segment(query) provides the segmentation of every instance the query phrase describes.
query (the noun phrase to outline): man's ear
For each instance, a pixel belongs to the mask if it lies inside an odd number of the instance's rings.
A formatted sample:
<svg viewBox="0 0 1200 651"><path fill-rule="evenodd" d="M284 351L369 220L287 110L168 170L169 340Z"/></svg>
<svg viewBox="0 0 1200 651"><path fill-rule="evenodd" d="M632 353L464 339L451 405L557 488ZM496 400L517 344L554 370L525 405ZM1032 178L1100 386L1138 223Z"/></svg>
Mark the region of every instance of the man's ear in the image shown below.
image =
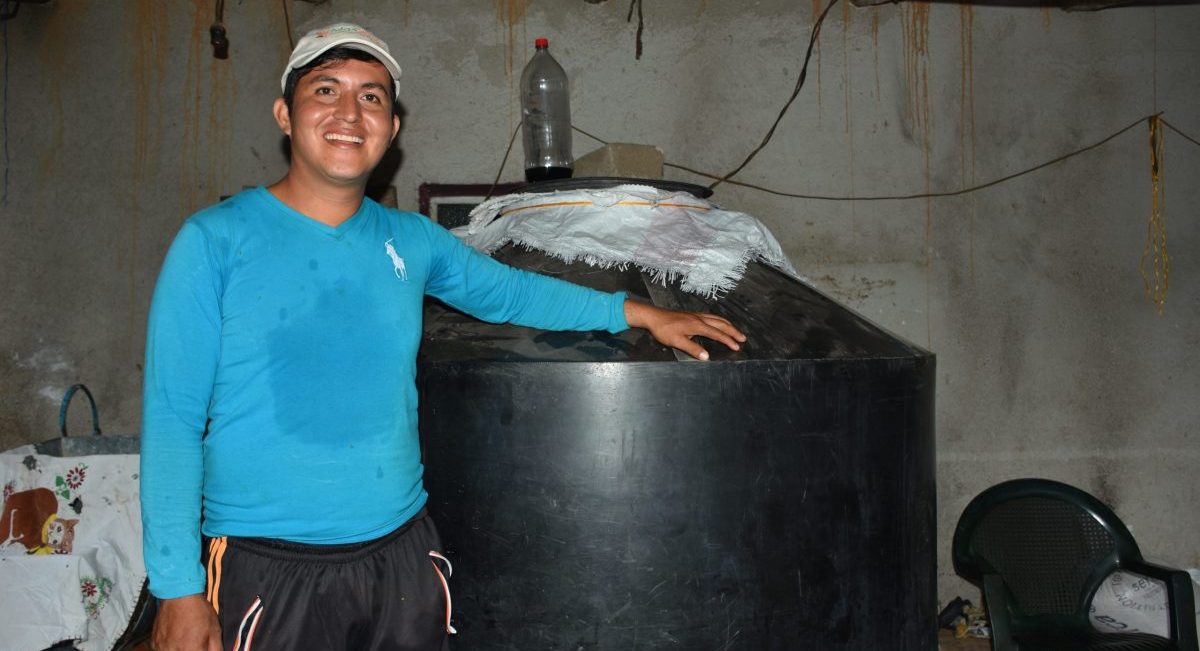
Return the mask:
<svg viewBox="0 0 1200 651"><path fill-rule="evenodd" d="M285 135L291 136L291 130L290 113L284 99L281 97L276 99L273 105L273 115L278 126Z"/></svg>
<svg viewBox="0 0 1200 651"><path fill-rule="evenodd" d="M399 116L393 115L393 127L391 137L391 141L395 141L397 135L401 124Z"/></svg>

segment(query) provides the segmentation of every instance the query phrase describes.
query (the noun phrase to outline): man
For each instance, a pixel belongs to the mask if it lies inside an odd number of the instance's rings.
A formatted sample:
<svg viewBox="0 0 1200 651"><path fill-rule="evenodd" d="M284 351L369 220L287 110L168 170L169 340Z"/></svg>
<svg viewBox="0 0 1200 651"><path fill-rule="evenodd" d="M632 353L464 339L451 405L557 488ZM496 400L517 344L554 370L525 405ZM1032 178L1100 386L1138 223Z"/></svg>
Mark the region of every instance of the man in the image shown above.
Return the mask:
<svg viewBox="0 0 1200 651"><path fill-rule="evenodd" d="M367 178L400 130L395 108L400 70L384 42L357 25L339 24L311 32L298 43L282 76L283 96L274 103L274 118L291 143L292 159L286 177L269 187L252 189L190 217L171 246L156 286L148 327L141 475L145 555L152 593L162 600L153 636L155 650L280 649L442 649L450 628L448 569L433 525L425 514L416 423L415 357L420 339L422 300L427 293L482 319L553 329L647 329L661 342L703 359L708 356L691 337L704 336L736 349L744 336L723 318L665 310L504 266L470 249L424 217L383 208L363 195ZM210 542L201 554L201 529Z"/></svg>

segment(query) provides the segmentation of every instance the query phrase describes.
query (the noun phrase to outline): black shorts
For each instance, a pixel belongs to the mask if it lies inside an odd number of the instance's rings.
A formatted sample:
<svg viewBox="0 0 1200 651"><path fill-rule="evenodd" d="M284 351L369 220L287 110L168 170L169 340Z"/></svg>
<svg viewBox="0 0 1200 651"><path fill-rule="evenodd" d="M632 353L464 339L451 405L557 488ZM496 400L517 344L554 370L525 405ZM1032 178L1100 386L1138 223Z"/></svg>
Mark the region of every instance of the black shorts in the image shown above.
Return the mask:
<svg viewBox="0 0 1200 651"><path fill-rule="evenodd" d="M223 537L210 539L206 548L207 596L217 613L222 628L222 648L233 651L356 650L441 651L448 648L451 608L448 580L451 567L441 554L440 541L434 525L424 510L393 533L372 541L340 545L309 545L271 539Z"/></svg>

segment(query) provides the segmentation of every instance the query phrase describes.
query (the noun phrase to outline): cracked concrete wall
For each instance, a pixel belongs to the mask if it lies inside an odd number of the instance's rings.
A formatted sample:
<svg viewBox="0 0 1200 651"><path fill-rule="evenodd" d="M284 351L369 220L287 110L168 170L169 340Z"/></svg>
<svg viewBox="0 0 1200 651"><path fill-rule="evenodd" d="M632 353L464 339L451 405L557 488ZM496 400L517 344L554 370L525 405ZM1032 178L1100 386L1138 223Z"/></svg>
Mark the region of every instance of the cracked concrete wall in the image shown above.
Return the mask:
<svg viewBox="0 0 1200 651"><path fill-rule="evenodd" d="M717 189L717 202L759 216L772 228L799 270L830 294L898 334L937 352L940 598L972 593L946 563L954 521L972 495L1005 478L1038 475L1074 483L1108 501L1133 529L1147 554L1184 566L1200 566L1197 480L1200 367L1197 183L1200 148L1168 132L1164 172L1171 281L1164 317L1145 298L1139 266L1147 233L1150 187L1146 126L1142 124L1087 154L972 194L938 199L859 201L794 200L727 184ZM107 432L137 432L145 316L158 266L172 236L189 213L245 186L276 180L285 170L282 143L269 111L289 48L280 3L226 3L231 59L214 61L208 41L212 4L141 1L29 4L3 28L4 176L0 207L0 450L54 435L59 396L70 383L83 380L96 392ZM998 178L1098 140L1156 110L1187 133L1198 135L1200 7L1130 8L1092 13L908 3L859 9L843 2L826 20L805 88L771 143L738 178L775 189L808 194L866 196L953 190ZM794 84L819 4L666 0L645 4L644 56L635 59L635 25L625 22L625 3L334 0L291 4L293 33L342 18L362 22L390 41L403 68L401 160L393 178L401 207L414 208L420 182L490 182L518 118L517 79L534 37L546 34L570 77L575 124L608 140L656 144L671 162L717 174L730 170L758 143ZM506 181L521 177L518 155L503 168ZM83 408L72 410L71 428L85 429ZM576 135L577 156L596 144ZM673 168L671 178L704 181Z"/></svg>

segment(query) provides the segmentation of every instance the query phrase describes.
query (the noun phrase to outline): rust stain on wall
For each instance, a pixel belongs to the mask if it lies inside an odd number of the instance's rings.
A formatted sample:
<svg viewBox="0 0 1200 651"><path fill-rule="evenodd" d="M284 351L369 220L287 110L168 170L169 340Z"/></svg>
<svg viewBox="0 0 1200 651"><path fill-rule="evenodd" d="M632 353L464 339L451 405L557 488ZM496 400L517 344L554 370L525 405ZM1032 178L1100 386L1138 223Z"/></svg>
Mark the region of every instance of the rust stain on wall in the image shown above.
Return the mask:
<svg viewBox="0 0 1200 651"><path fill-rule="evenodd" d="M165 70L168 33L168 15L164 4L153 0L137 0L134 6L133 35L128 39L133 45L132 75L134 88L133 107L132 161L129 188L130 196L127 222L129 262L126 266L128 287L127 332L129 337L125 343L131 357L139 348L140 342L136 334L141 332L138 286L139 264L140 197L146 188L153 166L150 160L161 144L163 108L160 99L160 86L166 75Z"/></svg>
<svg viewBox="0 0 1200 651"><path fill-rule="evenodd" d="M233 106L236 105L236 89L232 81L233 58L224 61L209 57L209 75L211 95L208 105L208 112L207 193L200 201L206 205L217 201L220 195L234 192L241 187L230 187L229 164L232 153L232 130L231 115Z"/></svg>
<svg viewBox="0 0 1200 651"><path fill-rule="evenodd" d="M842 6L843 10L842 15L843 24L842 35L843 63L844 113L844 131L847 135L849 182L849 191L851 195L855 195L854 154L854 143L852 123L851 65L849 58L850 47L849 42L849 34L851 23L850 2L845 2ZM856 214L856 202L851 202L851 217Z"/></svg>
<svg viewBox="0 0 1200 651"><path fill-rule="evenodd" d="M851 87L849 53L849 33L851 21L850 3L846 2L842 6L842 21L843 76L845 125L844 129L847 134L851 134Z"/></svg>
<svg viewBox="0 0 1200 651"><path fill-rule="evenodd" d="M960 95L960 178L963 187L973 186L976 181L976 128L973 93L973 8L968 4L962 4L960 9L961 88ZM974 281L974 232L975 200L973 196L967 198L971 205L968 211L968 273L970 280Z"/></svg>
<svg viewBox="0 0 1200 651"><path fill-rule="evenodd" d="M230 118L236 96L233 87L233 68L235 49L227 60L216 60L209 45L209 28L211 9L207 0L192 0L191 33L187 41L187 63L184 84L184 95L180 150L180 213L186 215L215 201L228 187L228 169L229 149L233 136Z"/></svg>
<svg viewBox="0 0 1200 651"><path fill-rule="evenodd" d="M821 40L819 37L813 47L816 71L816 88L818 112L817 120L819 126L821 121L823 105L822 100L822 80L821 69L822 55ZM824 9L824 4L823 0L812 0L812 20L814 27Z"/></svg>
<svg viewBox="0 0 1200 651"><path fill-rule="evenodd" d="M183 215L190 214L197 206L196 187L199 183L198 164L200 157L201 128L200 119L202 100L202 62L199 58L205 55L202 48L207 44L205 39L210 15L202 0L193 0L190 34L186 44L187 54L182 102L180 161L179 213Z"/></svg>
<svg viewBox="0 0 1200 651"><path fill-rule="evenodd" d="M816 72L816 91L818 111L817 119L818 125L820 125L823 112L822 91L822 53L821 40L819 37L813 46Z"/></svg>
<svg viewBox="0 0 1200 651"><path fill-rule="evenodd" d="M880 21L880 8L879 5L871 7L871 29L874 58L875 87L877 104L881 104L881 89L879 73L879 46L878 41Z"/></svg>
<svg viewBox="0 0 1200 651"><path fill-rule="evenodd" d="M494 0L496 14L500 27L504 44L504 68L509 97L506 104L509 108L509 128L513 130L520 119L518 111L520 100L515 62L516 50L524 51L524 44L528 41L524 28L524 18L529 4L533 0ZM518 27L520 32L519 47L517 37Z"/></svg>
<svg viewBox="0 0 1200 651"><path fill-rule="evenodd" d="M960 84L960 130L959 128L961 179L963 184L973 181L974 171L974 156L975 122L973 98L973 7L964 3L960 8L960 39L961 61Z"/></svg>
<svg viewBox="0 0 1200 651"><path fill-rule="evenodd" d="M276 69L282 70L285 66L293 46L292 42L299 39L296 34L289 34L289 29L294 29L294 26L289 27L287 18L281 6L274 3L248 5L245 9L262 11L265 15L261 18L254 16L248 16L243 20L248 24L266 24L264 33L268 40L274 38L277 44L275 50L278 54ZM231 57L230 62L237 61Z"/></svg>
<svg viewBox="0 0 1200 651"><path fill-rule="evenodd" d="M906 85L908 97L907 116L914 139L920 144L922 151L925 186L926 194L930 191L931 184L930 163L931 159L929 85L928 81L929 55L929 29L930 7L928 2L916 1L903 4L899 7L902 27ZM925 226L923 254L925 277L925 310L927 337L927 345L932 347L932 317L931 313L932 271L932 226L933 222L932 199L927 198L925 202Z"/></svg>
<svg viewBox="0 0 1200 651"><path fill-rule="evenodd" d="M74 21L80 16L78 12L65 10L60 6L55 6L44 24L37 56L43 67L46 79L56 80L48 85L50 94L46 101L50 109L50 119L39 126L39 130L48 134L45 147L39 161L37 178L40 183L51 182L59 162L59 155L64 149L64 129L61 81L70 77L71 68L64 57L69 50L62 45L71 41L78 28Z"/></svg>
<svg viewBox="0 0 1200 651"><path fill-rule="evenodd" d="M908 96L907 117L915 135L920 134L927 146L929 121L928 82L929 53L928 49L929 19L930 6L928 2L908 2L899 6L903 31L903 56L905 67L905 77Z"/></svg>
<svg viewBox="0 0 1200 651"><path fill-rule="evenodd" d="M530 0L494 0L497 17L503 30L506 56L505 65L506 76L512 78L514 71L515 50L517 45L516 34L518 25L523 27L523 22ZM521 38L522 44L525 39Z"/></svg>
<svg viewBox="0 0 1200 651"><path fill-rule="evenodd" d="M133 73L134 87L134 113L133 156L132 174L135 187L143 181L148 167L147 158L153 148L157 148L161 142L163 110L160 99L160 86L165 76L165 69L168 32L168 18L164 4L152 0L138 0L135 5L134 30L131 40L134 47Z"/></svg>
<svg viewBox="0 0 1200 651"><path fill-rule="evenodd" d="M232 138L231 113L236 96L232 82L235 51L228 60L213 59L208 40L208 27L211 21L211 8L206 0L193 0L193 4L184 89L181 150L180 199L180 213L185 215L216 201L221 194L234 189L229 187L228 168Z"/></svg>
<svg viewBox="0 0 1200 651"><path fill-rule="evenodd" d="M1049 32L1051 28L1052 11L1052 7L1047 6L1042 8L1041 9L1043 21L1043 26L1045 31Z"/></svg>

